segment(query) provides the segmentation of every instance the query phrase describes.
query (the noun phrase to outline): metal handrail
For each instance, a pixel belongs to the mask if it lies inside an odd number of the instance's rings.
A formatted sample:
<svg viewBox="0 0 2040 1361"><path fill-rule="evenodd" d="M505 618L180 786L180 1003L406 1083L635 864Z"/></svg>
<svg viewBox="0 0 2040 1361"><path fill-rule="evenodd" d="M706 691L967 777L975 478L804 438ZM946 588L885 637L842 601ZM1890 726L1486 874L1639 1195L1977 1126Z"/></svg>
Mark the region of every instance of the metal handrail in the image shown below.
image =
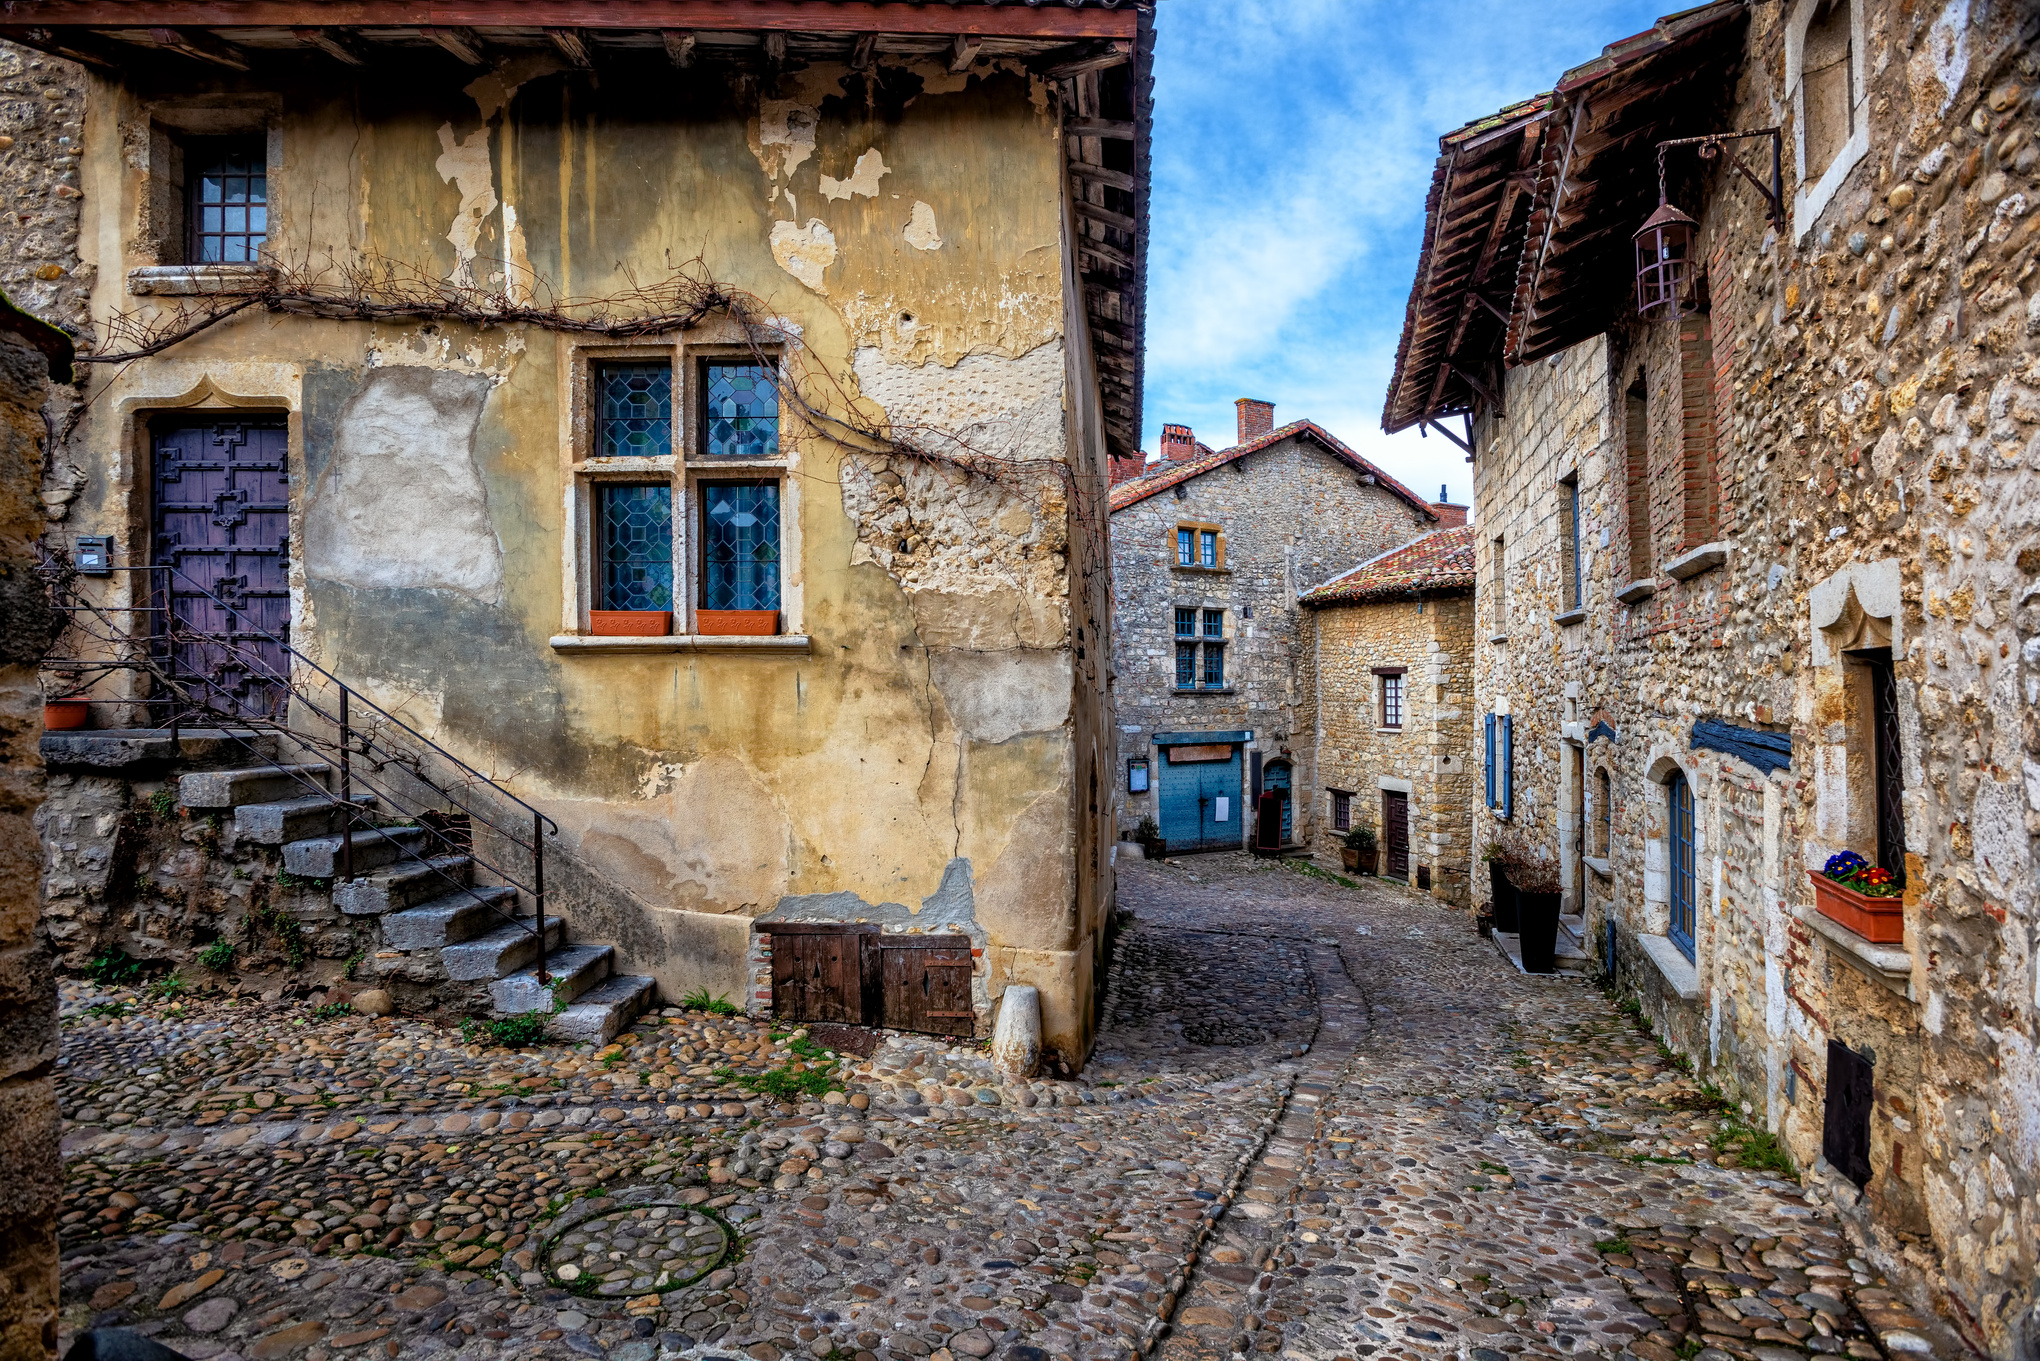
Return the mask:
<svg viewBox="0 0 2040 1361"><path fill-rule="evenodd" d="M330 713L289 674L277 674L265 658L245 652L239 638L194 632L191 639L227 651L255 677L272 682L338 730L340 794L293 771L285 771L294 781L342 810L341 881L352 882L354 825L367 816L352 800L356 740L360 756L383 755L374 768L395 763L470 817L532 855L532 883L527 886L468 847L460 849L441 829L422 825L420 829L449 850L458 850L509 885L532 895L536 911L529 930L539 942L538 977L542 984L550 981L545 965L546 922L543 844L546 834L558 835L558 823L364 695L282 639L247 623L245 609L228 604L172 564L114 566L111 570L150 574L150 599L155 600L155 573L167 573L162 605L126 607L132 613L163 616L164 632L150 635L151 662L50 659L46 665L98 670L145 669L169 691L168 728L175 743L181 718L178 700L228 721L223 731L252 751L254 745L234 728L272 731L310 753L319 751L318 743L275 719L215 708L207 699L207 689L225 690L209 677L176 675L174 657L155 658L154 644L172 640L178 623L167 585L171 576L242 625L235 633L272 645L330 683L339 692L338 715ZM531 837L528 843L424 772L422 754L405 751L356 725L352 710L356 701L468 778L448 783L478 783L532 815ZM428 858L405 846L404 852L499 916L522 927L524 919L505 913L468 884L460 884ZM363 778L366 788L399 812L413 812L374 780ZM60 606L67 613L89 612L103 617L115 611L95 605ZM132 644L134 632L117 629ZM268 757L270 764L284 771L284 764ZM190 693L194 682L200 691L195 701Z"/></svg>

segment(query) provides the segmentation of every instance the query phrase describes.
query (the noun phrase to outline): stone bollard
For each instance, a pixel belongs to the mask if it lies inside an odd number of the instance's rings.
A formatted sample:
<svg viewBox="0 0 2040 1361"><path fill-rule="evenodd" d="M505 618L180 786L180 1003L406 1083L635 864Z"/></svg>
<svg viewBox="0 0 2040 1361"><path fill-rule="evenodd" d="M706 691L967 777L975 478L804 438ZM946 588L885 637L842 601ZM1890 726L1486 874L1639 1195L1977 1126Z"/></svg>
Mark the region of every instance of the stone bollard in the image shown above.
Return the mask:
<svg viewBox="0 0 2040 1361"><path fill-rule="evenodd" d="M1016 985L1008 986L1004 992L995 1026L991 1049L993 1060L1003 1074L1011 1078L1028 1078L1035 1074L1041 1058L1041 1025L1039 992L1033 985Z"/></svg>

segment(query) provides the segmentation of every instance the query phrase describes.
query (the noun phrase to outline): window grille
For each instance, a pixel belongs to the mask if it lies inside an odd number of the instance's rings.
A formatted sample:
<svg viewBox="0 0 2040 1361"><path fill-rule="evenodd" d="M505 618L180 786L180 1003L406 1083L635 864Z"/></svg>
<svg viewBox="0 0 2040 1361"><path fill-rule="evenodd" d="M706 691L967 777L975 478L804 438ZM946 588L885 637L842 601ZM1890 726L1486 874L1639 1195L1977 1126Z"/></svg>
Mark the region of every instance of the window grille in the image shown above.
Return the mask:
<svg viewBox="0 0 2040 1361"><path fill-rule="evenodd" d="M1672 872L1671 878L1669 939L1689 961L1695 960L1695 906L1696 894L1694 804L1690 785L1682 773L1675 773L1666 785L1669 805Z"/></svg>
<svg viewBox="0 0 2040 1361"><path fill-rule="evenodd" d="M672 368L667 363L607 363L596 366L595 381L598 428L597 455L603 457L648 457L672 455Z"/></svg>
<svg viewBox="0 0 2040 1361"><path fill-rule="evenodd" d="M190 263L255 263L266 240L267 187L265 137L196 139L186 145Z"/></svg>
<svg viewBox="0 0 2040 1361"><path fill-rule="evenodd" d="M1404 677L1400 675L1383 675L1381 679L1381 703L1382 727L1399 728L1403 723L1403 689Z"/></svg>
<svg viewBox="0 0 2040 1361"><path fill-rule="evenodd" d="M673 609L672 488L666 484L602 484L599 490L600 552L599 609L637 612Z"/></svg>
<svg viewBox="0 0 2040 1361"><path fill-rule="evenodd" d="M1194 635L1196 627L1196 610L1192 608L1176 608L1175 613L1175 632L1178 637L1190 637Z"/></svg>
<svg viewBox="0 0 2040 1361"><path fill-rule="evenodd" d="M1223 635L1223 610L1204 610L1203 615L1203 636L1208 639L1221 639Z"/></svg>
<svg viewBox="0 0 2040 1361"><path fill-rule="evenodd" d="M1216 643L1206 643L1204 647L1203 684L1204 688L1221 688L1225 683L1224 656L1224 646Z"/></svg>
<svg viewBox="0 0 2040 1361"><path fill-rule="evenodd" d="M780 606L779 547L780 541L779 484L710 482L701 484L704 567L702 607L711 610L777 610Z"/></svg>
<svg viewBox="0 0 2040 1361"><path fill-rule="evenodd" d="M1879 866L1889 871L1898 887L1905 886L1905 834L1902 798L1903 786L1895 673L1888 650L1868 660L1871 684L1874 737L1877 858Z"/></svg>
<svg viewBox="0 0 2040 1361"><path fill-rule="evenodd" d="M1334 830L1343 832L1351 830L1351 794L1341 791L1331 791L1332 819Z"/></svg>
<svg viewBox="0 0 2040 1361"><path fill-rule="evenodd" d="M776 457L779 452L779 402L773 369L762 365L711 363L704 366L703 403L705 424L704 447L709 457L755 459Z"/></svg>
<svg viewBox="0 0 2040 1361"><path fill-rule="evenodd" d="M1196 644L1192 643L1178 643L1176 651L1176 684L1178 688L1186 689L1195 687Z"/></svg>

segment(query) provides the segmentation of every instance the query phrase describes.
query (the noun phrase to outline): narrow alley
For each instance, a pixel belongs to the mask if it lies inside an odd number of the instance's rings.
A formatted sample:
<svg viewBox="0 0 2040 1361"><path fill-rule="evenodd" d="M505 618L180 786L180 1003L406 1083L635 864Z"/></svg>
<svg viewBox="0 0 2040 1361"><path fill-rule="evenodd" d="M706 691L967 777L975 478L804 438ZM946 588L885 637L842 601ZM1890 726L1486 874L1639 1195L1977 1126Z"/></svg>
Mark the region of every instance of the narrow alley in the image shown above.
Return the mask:
<svg viewBox="0 0 2040 1361"><path fill-rule="evenodd" d="M1121 867L1121 902L1135 914L1118 938L1100 1050L1079 1080L1002 1083L980 1049L891 1034L867 1056L856 1032L787 1035L745 1020L668 1007L609 1047L480 1048L451 1028L397 1018L314 1018L301 1003L182 999L78 986L65 995L64 1328L135 1326L199 1361L463 1355L939 1361L1228 1357L1635 1355L1646 1360L1962 1354L1853 1254L1830 1211L1792 1181L1733 1163L1763 1160L1725 1111L1585 979L1516 974L1458 912L1375 879L1350 886L1302 864L1220 856ZM837 1072L846 1090L806 1100L788 1079ZM838 1068L816 1041L846 1046Z"/></svg>

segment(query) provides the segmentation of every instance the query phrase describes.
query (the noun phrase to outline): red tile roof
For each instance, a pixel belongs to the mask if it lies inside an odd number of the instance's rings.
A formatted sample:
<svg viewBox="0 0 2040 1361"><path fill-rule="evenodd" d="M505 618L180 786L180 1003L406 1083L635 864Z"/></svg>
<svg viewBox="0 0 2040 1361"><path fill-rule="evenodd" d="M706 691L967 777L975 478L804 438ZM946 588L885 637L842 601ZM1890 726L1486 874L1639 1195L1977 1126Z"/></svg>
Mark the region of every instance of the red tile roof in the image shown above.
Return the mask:
<svg viewBox="0 0 2040 1361"><path fill-rule="evenodd" d="M1311 421L1298 421L1276 428L1260 438L1216 452L1187 463L1166 464L1147 476L1118 484L1111 489L1110 510L1115 513L1159 493L1294 436L1307 437L1320 445L1325 451L1362 474L1372 476L1381 486L1403 499L1434 521L1438 513L1423 499Z"/></svg>
<svg viewBox="0 0 2040 1361"><path fill-rule="evenodd" d="M1474 531L1470 525L1434 531L1361 564L1300 595L1300 603L1313 606L1352 603L1407 597L1419 593L1471 592L1475 584Z"/></svg>

